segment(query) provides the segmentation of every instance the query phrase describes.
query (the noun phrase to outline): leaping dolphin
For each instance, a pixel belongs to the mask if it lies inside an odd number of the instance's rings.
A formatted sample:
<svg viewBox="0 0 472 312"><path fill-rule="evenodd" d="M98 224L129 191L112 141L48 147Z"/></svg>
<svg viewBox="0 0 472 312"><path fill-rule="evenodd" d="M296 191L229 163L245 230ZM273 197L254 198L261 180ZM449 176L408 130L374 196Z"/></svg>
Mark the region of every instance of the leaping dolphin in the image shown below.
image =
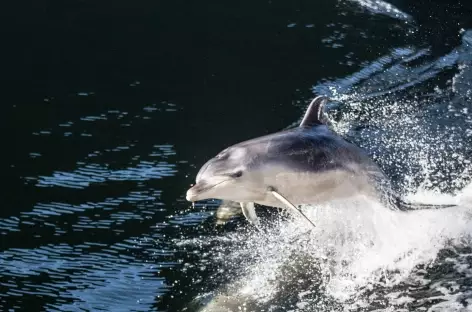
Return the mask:
<svg viewBox="0 0 472 312"><path fill-rule="evenodd" d="M297 210L296 206L304 204L318 204L335 199L342 199L361 194L379 200L392 209L403 210L418 208L405 202L393 191L387 178L377 164L373 162L363 150L339 136L328 128L324 108L328 98L319 95L310 104L299 127L274 133L239 143L225 149L201 167L196 178L196 184L187 191L186 199L192 202L212 198L239 202L246 218L254 224L258 223L253 203L280 208L288 207ZM422 205L420 208L441 208L446 206Z"/></svg>

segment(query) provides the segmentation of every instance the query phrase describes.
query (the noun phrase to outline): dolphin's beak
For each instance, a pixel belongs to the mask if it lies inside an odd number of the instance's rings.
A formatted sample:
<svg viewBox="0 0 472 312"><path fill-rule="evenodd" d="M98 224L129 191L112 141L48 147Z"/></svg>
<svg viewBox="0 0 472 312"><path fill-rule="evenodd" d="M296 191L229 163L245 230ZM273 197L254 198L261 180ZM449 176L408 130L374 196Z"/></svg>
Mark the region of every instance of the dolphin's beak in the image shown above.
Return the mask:
<svg viewBox="0 0 472 312"><path fill-rule="evenodd" d="M213 198L210 193L213 193L208 191L212 190L215 187L225 182L229 181L229 180L226 176L225 179L221 180L216 183L211 184L203 182L199 182L197 183L187 191L186 196L186 200L192 202L193 202L206 199Z"/></svg>
<svg viewBox="0 0 472 312"><path fill-rule="evenodd" d="M198 184L195 185L189 189L188 190L186 194L186 200L192 202L194 202L202 199L203 198L199 198L199 193L200 193Z"/></svg>

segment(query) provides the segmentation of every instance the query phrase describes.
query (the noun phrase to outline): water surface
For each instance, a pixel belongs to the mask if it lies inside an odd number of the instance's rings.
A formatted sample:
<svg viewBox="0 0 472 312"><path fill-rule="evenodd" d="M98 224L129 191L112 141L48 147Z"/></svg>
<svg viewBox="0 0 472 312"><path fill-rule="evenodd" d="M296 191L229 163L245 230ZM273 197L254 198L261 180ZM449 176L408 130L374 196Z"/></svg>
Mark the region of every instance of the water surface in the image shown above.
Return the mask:
<svg viewBox="0 0 472 312"><path fill-rule="evenodd" d="M332 97L328 112L338 132L366 149L405 194L419 190L437 191L416 196L423 201L453 200L470 181L472 77L472 7L469 3L434 1L325 0L321 1L209 2L37 2L28 9L9 4L8 26L5 30L4 102L2 107L3 159L3 200L0 212L0 311L197 311L201 306L218 311L231 304L256 311L469 311L472 305L470 223L466 198L455 211L417 214L405 219L385 212L374 204L338 203L329 210L318 207L310 212L321 232L305 235L301 220L277 220L270 224L265 235L258 237L240 216L223 225L216 225L215 214L218 201L192 207L183 197L201 165L223 148L239 141L293 126L299 121L308 103L316 93Z"/></svg>

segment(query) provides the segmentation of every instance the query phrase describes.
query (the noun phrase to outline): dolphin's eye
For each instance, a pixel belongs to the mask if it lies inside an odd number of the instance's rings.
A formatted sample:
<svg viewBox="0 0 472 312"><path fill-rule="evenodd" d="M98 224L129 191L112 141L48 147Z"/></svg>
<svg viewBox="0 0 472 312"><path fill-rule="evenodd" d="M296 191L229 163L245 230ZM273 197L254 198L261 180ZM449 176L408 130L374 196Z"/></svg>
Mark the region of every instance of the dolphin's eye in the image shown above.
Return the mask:
<svg viewBox="0 0 472 312"><path fill-rule="evenodd" d="M238 178L242 176L243 174L243 172L241 171L237 171L231 174L229 175L234 178Z"/></svg>

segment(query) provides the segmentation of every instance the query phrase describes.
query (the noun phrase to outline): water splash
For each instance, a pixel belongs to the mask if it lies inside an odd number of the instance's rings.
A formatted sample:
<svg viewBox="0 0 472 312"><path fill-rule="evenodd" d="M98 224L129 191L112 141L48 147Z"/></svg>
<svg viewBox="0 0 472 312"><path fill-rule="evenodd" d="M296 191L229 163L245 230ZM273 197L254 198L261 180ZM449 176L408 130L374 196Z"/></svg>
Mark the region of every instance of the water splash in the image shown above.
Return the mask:
<svg viewBox="0 0 472 312"><path fill-rule="evenodd" d="M348 202L333 202L326 206L304 207L304 213L317 224L317 229L311 229L301 220L278 219L266 227L263 234L249 230L241 230L218 237L178 241L178 246L196 246L199 250L211 247L210 252L204 254L201 261L219 268L211 277L215 279L224 274L232 277L218 288L201 293L193 304L203 307L201 311L413 311L420 309L431 311L469 311L472 288L467 280L472 274L472 185L470 181L470 145L471 121L468 115L468 75L470 46L468 40L470 32L463 32L463 44L442 58L430 59L428 50L398 49L345 79L316 86L317 93L329 95L340 103L329 111L335 130L367 150L380 165L397 181L406 198L414 202L441 204L456 203L457 207L440 210L419 210L406 213L391 211L377 203L360 197ZM455 78L455 83L446 82L429 83L440 72Z"/></svg>
<svg viewBox="0 0 472 312"><path fill-rule="evenodd" d="M472 201L463 202L457 197L450 197L449 201L456 201L460 206L454 209L413 211L408 213L390 211L376 203L359 198L349 203L335 202L325 206L313 207L304 207L304 211L318 226L313 230L301 220L278 221L277 225L266 228L263 236L259 232L231 233L221 237L221 241L233 240L234 247L222 257L218 248L207 256L225 271L234 273L236 267L242 269L224 289L211 294L212 298L203 311L230 311L234 308L259 309L266 311L275 311L282 306L293 311L330 311L375 306L369 296L372 289L402 287L421 266L432 266L440 250L448 246L463 246L472 236ZM206 245L209 241L180 241L180 245L191 244ZM404 306L409 303L391 299L386 305ZM417 199L434 198L434 194L416 195ZM472 275L471 267L460 267ZM466 195L472 196L470 189Z"/></svg>

